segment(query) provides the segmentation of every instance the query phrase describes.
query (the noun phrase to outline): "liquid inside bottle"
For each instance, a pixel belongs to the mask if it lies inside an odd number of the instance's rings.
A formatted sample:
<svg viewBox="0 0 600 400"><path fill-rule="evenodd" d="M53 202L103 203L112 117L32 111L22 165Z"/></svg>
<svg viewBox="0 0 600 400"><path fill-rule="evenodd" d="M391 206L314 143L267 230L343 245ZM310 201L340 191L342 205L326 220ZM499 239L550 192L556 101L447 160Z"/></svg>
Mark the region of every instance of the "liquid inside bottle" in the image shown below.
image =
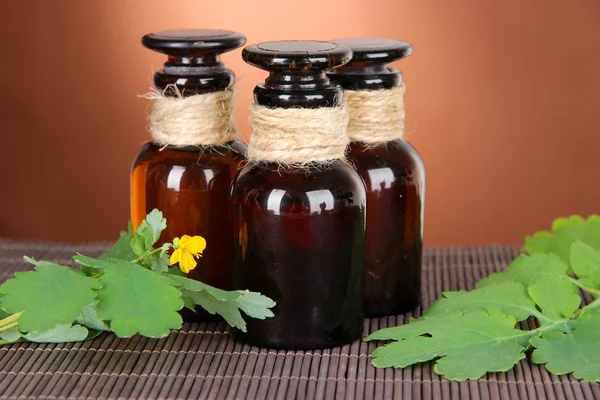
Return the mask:
<svg viewBox="0 0 600 400"><path fill-rule="evenodd" d="M419 305L420 296L425 186L425 171L422 159L414 148L403 138L378 144L353 142L349 146L348 157L366 184L367 194L367 240L364 288L364 310L366 316L376 317L407 312ZM388 67L386 63L409 55L413 48L406 42L387 39L348 39L335 41L349 46L353 51L353 58L350 63L328 74L331 80L341 85L345 90L358 91L377 91L398 88L402 83L402 76L399 70Z"/></svg>
<svg viewBox="0 0 600 400"><path fill-rule="evenodd" d="M275 300L274 317L263 320L251 319L247 320L247 333L237 330L233 333L240 340L258 346L285 349L313 349L341 345L358 339L362 332L362 283L365 241L366 195L363 182L351 166L343 160L303 168L285 167L273 162L261 162L246 165L237 177L232 194L232 211L234 227L234 287L260 292ZM251 46L243 51L245 62L272 71L266 83L255 88L255 102L268 107L287 108L298 107L309 108L341 106L342 94L340 88L330 84L323 71L327 66L338 65L349 58L348 49L321 42L298 41L294 42L276 42Z"/></svg>
<svg viewBox="0 0 600 400"><path fill-rule="evenodd" d="M132 222L135 228L143 221L147 213L156 208L162 211L167 221L167 228L163 231L157 245L171 241L176 237L200 235L206 239L207 247L199 261L197 267L188 273L189 277L219 288L228 290L232 288L233 244L229 201L232 182L245 158L246 146L240 141L233 140L219 145L182 145L174 146L150 142L144 145L134 160L131 173L131 204ZM219 54L242 46L245 42L245 37L234 32L193 30L189 31L169 31L146 35L142 44L151 49L168 54L169 58L164 67L156 73L154 80L157 88L167 96L190 96L226 90L234 83L233 72L225 68L219 60ZM185 319L189 320L209 318L209 314L198 307L195 315L188 310L182 311Z"/></svg>

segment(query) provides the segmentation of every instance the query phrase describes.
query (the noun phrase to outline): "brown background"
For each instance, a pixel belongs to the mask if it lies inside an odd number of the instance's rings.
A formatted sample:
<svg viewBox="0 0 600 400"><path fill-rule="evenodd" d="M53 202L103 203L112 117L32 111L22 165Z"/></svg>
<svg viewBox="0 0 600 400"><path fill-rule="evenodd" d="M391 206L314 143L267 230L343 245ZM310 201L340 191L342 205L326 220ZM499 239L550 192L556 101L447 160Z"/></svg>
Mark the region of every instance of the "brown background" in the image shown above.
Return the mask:
<svg viewBox="0 0 600 400"><path fill-rule="evenodd" d="M428 176L426 212L426 245L507 243L520 244L525 234L548 226L553 218L574 213L586 215L600 212L600 3L596 0L454 0L392 0L298 1L270 0L244 1L6 1L2 3L2 92L0 111L3 149L0 158L0 237L77 241L115 238L129 216L128 196L130 163L147 136L145 129L149 101L136 97L148 91L153 71L161 66L165 58L140 46L141 35L153 31L177 28L216 28L236 30L246 34L249 42L283 39L322 39L369 36L402 38L413 43L416 53L400 63L409 89L406 98L408 138L424 157ZM266 74L243 63L238 50L223 57L239 78L237 117L244 138L248 138L247 112L252 89Z"/></svg>

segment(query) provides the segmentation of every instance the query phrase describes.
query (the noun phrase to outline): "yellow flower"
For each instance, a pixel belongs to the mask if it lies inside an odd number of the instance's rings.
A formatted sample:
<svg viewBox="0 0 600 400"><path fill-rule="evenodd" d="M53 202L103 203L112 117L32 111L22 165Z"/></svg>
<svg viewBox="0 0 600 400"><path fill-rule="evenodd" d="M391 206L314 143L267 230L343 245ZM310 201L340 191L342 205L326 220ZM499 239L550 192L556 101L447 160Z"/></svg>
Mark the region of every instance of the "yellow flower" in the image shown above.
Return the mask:
<svg viewBox="0 0 600 400"><path fill-rule="evenodd" d="M179 262L179 267L183 272L188 273L196 267L197 263L195 258L198 258L206 247L206 240L200 236L195 236L191 237L187 235L183 235L178 241L174 241L175 250L170 258L171 266Z"/></svg>

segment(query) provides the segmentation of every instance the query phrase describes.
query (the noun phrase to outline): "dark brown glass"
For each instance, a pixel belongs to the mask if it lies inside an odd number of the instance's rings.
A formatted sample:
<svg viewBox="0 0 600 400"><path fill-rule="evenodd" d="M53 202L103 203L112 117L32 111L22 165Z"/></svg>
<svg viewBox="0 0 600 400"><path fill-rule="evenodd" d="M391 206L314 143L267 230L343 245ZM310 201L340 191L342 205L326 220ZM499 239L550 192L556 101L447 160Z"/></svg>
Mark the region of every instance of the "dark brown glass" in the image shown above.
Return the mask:
<svg viewBox="0 0 600 400"><path fill-rule="evenodd" d="M425 187L425 172L423 162L416 150L406 140L396 140L372 148L356 142L350 144L348 156L365 183L367 191L367 240L364 288L364 310L366 316L376 317L407 312L419 305L420 295ZM385 63L408 56L412 51L410 44L396 40L382 39L350 39L335 41L348 45L355 55L350 63L328 74L332 80L348 90L377 90L394 88L402 85L402 76L399 70L388 67Z"/></svg>
<svg viewBox="0 0 600 400"><path fill-rule="evenodd" d="M234 330L236 338L256 346L285 349L314 349L346 344L359 338L363 329L362 295L365 237L365 213L366 197L364 184L352 167L344 161L336 161L326 166L322 164L302 169L287 167L265 162L245 166L236 179L232 193L232 211L235 241L234 250L234 287L259 292L275 300L274 317L263 320L247 319L247 333ZM314 42L293 42L289 47L278 43L253 46L244 50L243 57L250 64L269 70L271 74L265 83L255 88L255 102L271 107L305 107L309 108L339 106L342 98L341 88L331 85L322 70L329 64L338 65L350 57L347 49Z"/></svg>
<svg viewBox="0 0 600 400"><path fill-rule="evenodd" d="M397 140L375 148L367 148L359 143L352 143L349 148L349 158L366 184L368 209L367 218L367 239L364 290L364 306L365 314L372 317L396 314L412 310L419 305L421 276L425 174L423 163L418 153L409 143L403 140Z"/></svg>
<svg viewBox="0 0 600 400"><path fill-rule="evenodd" d="M190 271L189 277L223 289L231 289L233 257L229 196L233 180L243 160L246 149L242 142L232 141L222 146L162 146L149 142L140 150L133 163L131 175L131 209L133 227L138 226L152 209L157 208L162 211L167 221L167 228L163 231L158 244L172 241L175 237L199 235L206 239L207 247L194 270ZM154 79L157 88L169 96L175 96L177 92L172 89L175 85L184 97L224 90L232 86L234 75L220 63L218 53L241 46L245 40L242 35L221 31L175 31L148 35L144 37L143 44L151 49L167 53L169 57L163 68L156 73ZM195 315L187 310L182 312L186 320L207 319L210 315L198 306ZM204 42L198 43L202 37Z"/></svg>

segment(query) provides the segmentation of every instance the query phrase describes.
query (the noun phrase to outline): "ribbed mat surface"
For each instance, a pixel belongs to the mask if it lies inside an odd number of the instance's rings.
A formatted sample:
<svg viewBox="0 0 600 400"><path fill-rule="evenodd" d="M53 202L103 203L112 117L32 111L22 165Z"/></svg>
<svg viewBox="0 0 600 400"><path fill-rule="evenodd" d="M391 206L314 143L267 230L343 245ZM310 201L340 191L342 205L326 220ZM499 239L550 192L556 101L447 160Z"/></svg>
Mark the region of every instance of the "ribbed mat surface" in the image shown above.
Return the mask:
<svg viewBox="0 0 600 400"><path fill-rule="evenodd" d="M108 333L88 342L60 344L18 344L0 347L0 398L96 399L145 398L256 399L579 399L600 399L600 385L577 381L570 376L552 376L544 369L523 360L512 370L506 373L493 373L478 381L450 382L434 374L430 363L401 369L375 369L370 365L368 355L376 346L358 341L350 345L318 351L277 351L253 347L235 342L223 322L186 324L165 339L157 340L140 337L122 340ZM424 257L422 306L427 307L445 291L472 288L477 281L490 273L500 271L519 253L519 248L487 247L427 249ZM50 260L66 265L73 265L71 257L76 251L94 256L106 249L106 244L63 245L0 240L0 282L8 279L14 271L30 269L20 258L25 254L39 259ZM411 314L365 321L365 335L379 328L402 324ZM420 311L416 310L411 316L418 316Z"/></svg>

